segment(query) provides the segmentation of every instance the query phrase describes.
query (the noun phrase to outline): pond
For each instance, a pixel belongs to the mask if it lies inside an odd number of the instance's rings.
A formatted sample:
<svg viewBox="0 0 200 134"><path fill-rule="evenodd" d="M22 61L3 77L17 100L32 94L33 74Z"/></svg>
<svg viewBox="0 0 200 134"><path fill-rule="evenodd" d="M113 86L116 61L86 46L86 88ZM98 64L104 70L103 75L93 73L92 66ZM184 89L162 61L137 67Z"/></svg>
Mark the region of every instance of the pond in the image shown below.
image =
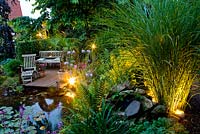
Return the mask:
<svg viewBox="0 0 200 134"><path fill-rule="evenodd" d="M2 109L2 107L12 107L12 108L20 113L20 115L22 111L19 110L23 109L24 114L26 113L27 116L25 118L29 120L32 126L36 127L37 133L41 133L41 134L49 132L50 133L54 132L54 133L61 127L62 123L62 118L68 115L68 107L69 109L72 99L72 98L65 96L65 94L63 91L55 92L55 89L39 89L41 90L34 89L30 89L25 91L20 95L6 95L6 97L4 93L0 93L2 94L0 102L0 113Z"/></svg>

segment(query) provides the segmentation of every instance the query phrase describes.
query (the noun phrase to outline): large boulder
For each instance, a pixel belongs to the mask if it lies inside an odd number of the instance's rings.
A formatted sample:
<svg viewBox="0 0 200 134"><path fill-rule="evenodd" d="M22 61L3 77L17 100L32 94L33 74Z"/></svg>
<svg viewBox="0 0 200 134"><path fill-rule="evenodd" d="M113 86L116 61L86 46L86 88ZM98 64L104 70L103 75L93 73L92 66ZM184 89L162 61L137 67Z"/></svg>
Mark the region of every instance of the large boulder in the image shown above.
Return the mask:
<svg viewBox="0 0 200 134"><path fill-rule="evenodd" d="M138 114L138 111L139 113L141 103L138 101L135 100L131 102L125 110L125 114L127 117L131 117L137 114Z"/></svg>

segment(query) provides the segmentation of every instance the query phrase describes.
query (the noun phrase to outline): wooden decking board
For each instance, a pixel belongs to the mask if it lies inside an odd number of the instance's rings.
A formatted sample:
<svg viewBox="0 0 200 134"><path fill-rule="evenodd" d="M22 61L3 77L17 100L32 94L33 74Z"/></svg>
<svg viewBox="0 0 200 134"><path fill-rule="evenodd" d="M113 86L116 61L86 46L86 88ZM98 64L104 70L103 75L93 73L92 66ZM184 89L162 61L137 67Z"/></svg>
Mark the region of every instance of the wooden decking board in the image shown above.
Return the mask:
<svg viewBox="0 0 200 134"><path fill-rule="evenodd" d="M23 85L26 87L34 87L38 88L36 87L43 88L47 88L52 87L56 88L57 87L57 83L59 80L57 73L59 71L55 69L49 69L45 71L45 76L41 78L39 78L36 80L35 80L32 82L25 84Z"/></svg>

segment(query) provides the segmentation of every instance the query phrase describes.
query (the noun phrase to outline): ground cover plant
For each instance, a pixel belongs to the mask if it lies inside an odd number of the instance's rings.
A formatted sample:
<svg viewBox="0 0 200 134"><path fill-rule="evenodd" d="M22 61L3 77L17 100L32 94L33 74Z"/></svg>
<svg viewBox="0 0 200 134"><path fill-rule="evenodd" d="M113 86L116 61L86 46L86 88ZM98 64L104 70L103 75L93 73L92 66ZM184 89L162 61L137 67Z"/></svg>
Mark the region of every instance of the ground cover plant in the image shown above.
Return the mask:
<svg viewBox="0 0 200 134"><path fill-rule="evenodd" d="M159 118L156 120L151 121L153 122L147 121L137 123L134 125L130 127L130 133L139 134L147 134L145 133L154 134L158 134L156 133L163 134L169 134L167 133L176 134L188 134L188 130L187 132L186 130L183 125L182 125L173 119L167 118Z"/></svg>

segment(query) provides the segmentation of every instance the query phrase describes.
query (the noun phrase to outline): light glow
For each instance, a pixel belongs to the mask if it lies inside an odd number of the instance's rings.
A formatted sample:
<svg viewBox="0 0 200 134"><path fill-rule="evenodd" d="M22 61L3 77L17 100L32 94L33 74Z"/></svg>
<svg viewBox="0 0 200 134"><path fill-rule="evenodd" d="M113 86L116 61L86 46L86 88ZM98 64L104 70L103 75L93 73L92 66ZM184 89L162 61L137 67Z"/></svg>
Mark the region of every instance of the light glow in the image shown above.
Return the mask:
<svg viewBox="0 0 200 134"><path fill-rule="evenodd" d="M176 109L174 112L175 115L182 118L184 117L184 111L179 109Z"/></svg>
<svg viewBox="0 0 200 134"><path fill-rule="evenodd" d="M74 77L69 78L69 81L68 81L70 85L74 85L76 81L76 78Z"/></svg>
<svg viewBox="0 0 200 134"><path fill-rule="evenodd" d="M42 38L42 33L39 32L39 34L38 32L36 36Z"/></svg>
<svg viewBox="0 0 200 134"><path fill-rule="evenodd" d="M93 42L92 47L93 50L96 49L96 46Z"/></svg>
<svg viewBox="0 0 200 134"><path fill-rule="evenodd" d="M154 104L158 103L158 101L151 90L147 92L147 95L151 96L152 100L152 101Z"/></svg>
<svg viewBox="0 0 200 134"><path fill-rule="evenodd" d="M152 102L154 103L158 103L158 102L155 97L152 97Z"/></svg>

